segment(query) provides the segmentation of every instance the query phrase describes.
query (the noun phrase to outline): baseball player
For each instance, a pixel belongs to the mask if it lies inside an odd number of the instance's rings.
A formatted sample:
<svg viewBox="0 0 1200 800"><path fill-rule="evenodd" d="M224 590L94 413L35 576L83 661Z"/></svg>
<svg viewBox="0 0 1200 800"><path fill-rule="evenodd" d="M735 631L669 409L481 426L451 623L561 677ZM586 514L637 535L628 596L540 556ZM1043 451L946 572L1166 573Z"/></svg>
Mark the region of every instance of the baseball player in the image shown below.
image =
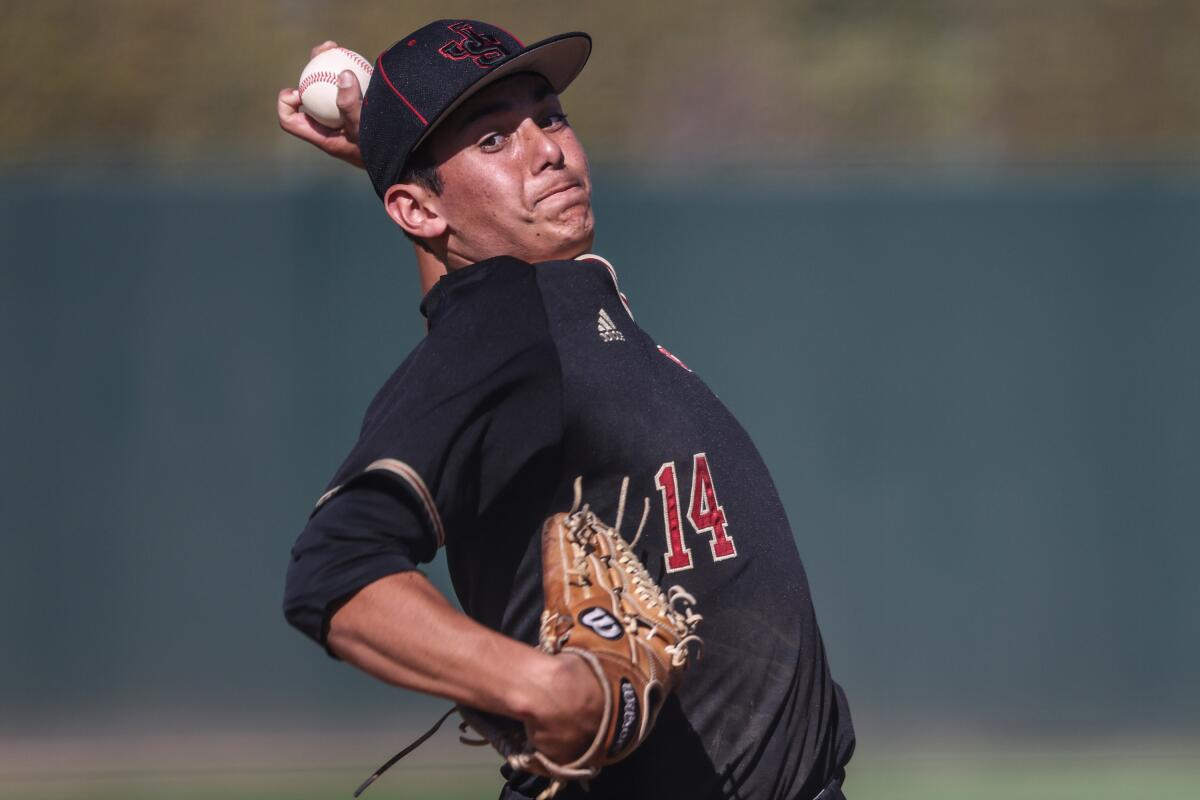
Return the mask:
<svg viewBox="0 0 1200 800"><path fill-rule="evenodd" d="M628 497L627 540L645 509L644 529L633 548L654 580L687 588L703 616L703 656L690 665L681 687L667 698L648 737L627 758L602 770L586 787L571 782L558 797L837 799L855 740L845 696L830 674L794 536L767 469L743 428L699 378L636 324L610 263L590 252L595 231L586 156L558 97L584 67L592 46L587 34L568 33L526 46L502 28L474 20L438 20L403 38L379 56L365 98L347 81L338 95L346 127L332 132L303 116L295 89L280 92L278 111L283 129L365 169L389 216L414 243L429 332L373 398L356 441L292 549L284 605L287 620L335 656L387 682L516 722L536 749L565 764L589 747L604 712L605 693L583 658L536 650L543 596L539 532L546 517L571 507L577 477L587 505L611 523ZM463 614L454 609L418 570L442 548ZM547 787L547 779L506 767L502 798L532 798Z"/></svg>

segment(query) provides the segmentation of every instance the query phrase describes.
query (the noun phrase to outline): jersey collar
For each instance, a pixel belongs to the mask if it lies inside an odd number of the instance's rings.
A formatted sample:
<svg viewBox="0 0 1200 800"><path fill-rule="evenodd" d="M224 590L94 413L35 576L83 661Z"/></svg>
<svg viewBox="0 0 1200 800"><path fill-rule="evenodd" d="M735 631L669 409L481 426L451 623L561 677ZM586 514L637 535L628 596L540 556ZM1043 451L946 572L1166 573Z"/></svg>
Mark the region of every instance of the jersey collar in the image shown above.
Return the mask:
<svg viewBox="0 0 1200 800"><path fill-rule="evenodd" d="M620 289L615 269L609 261L598 255L589 253L576 257L576 261L593 261L602 265L607 269L615 289L627 313L631 319L634 319L628 299Z"/></svg>
<svg viewBox="0 0 1200 800"><path fill-rule="evenodd" d="M432 320L447 291L462 282L469 282L495 259L488 259L446 274L439 279L421 301L420 312L428 322ZM588 253L575 257L574 261L591 261L600 264L607 270L620 299L631 319L633 318L627 298L620 289L615 269L608 260L596 254Z"/></svg>

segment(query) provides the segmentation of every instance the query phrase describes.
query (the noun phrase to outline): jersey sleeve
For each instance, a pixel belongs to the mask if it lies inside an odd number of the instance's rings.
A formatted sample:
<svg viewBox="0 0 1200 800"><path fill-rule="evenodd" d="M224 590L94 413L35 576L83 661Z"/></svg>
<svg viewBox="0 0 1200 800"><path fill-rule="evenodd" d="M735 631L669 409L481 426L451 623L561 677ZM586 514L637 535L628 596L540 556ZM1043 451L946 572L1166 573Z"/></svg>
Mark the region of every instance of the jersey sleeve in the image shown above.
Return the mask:
<svg viewBox="0 0 1200 800"><path fill-rule="evenodd" d="M436 552L425 529L424 514L394 482L376 473L368 473L332 497L313 514L292 548L287 575L284 602L284 615L292 625L321 645L325 645L329 619L342 603L368 584L388 575L416 569L417 565L432 560Z"/></svg>
<svg viewBox="0 0 1200 800"><path fill-rule="evenodd" d="M431 332L379 392L366 413L358 441L320 500L293 553L287 589L289 621L322 644L329 616L358 589L383 576L432 559L439 548L485 536L504 537L514 501L539 520L545 517L540 495L529 487L547 486L562 440L561 369L532 266L512 259L481 263L442 279L438 311L431 319ZM455 582L461 603L475 588Z"/></svg>

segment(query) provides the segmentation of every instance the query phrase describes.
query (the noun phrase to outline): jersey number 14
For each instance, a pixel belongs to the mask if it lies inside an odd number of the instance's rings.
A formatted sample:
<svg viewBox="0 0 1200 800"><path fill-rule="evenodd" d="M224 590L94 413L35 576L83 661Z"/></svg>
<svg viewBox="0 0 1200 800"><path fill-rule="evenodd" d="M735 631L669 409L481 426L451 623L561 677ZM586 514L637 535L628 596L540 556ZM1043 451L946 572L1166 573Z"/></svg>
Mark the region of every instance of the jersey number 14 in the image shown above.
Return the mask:
<svg viewBox="0 0 1200 800"><path fill-rule="evenodd" d="M728 533L725 513L717 498L706 453L698 453L693 456L693 467L690 500L686 512L687 519L697 534L707 535L713 560L718 561L736 557L737 553L733 539ZM681 521L678 478L675 462L671 461L663 464L656 473L655 480L663 499L663 513L667 548L664 556L667 573L687 570L693 568L693 555L685 542Z"/></svg>

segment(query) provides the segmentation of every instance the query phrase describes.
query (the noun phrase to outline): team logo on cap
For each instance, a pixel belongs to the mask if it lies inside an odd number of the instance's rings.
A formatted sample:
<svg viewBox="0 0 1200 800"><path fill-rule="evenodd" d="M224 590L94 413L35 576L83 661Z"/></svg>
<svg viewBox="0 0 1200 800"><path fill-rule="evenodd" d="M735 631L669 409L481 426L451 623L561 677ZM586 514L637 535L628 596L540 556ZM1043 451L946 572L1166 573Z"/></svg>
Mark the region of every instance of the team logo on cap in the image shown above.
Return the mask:
<svg viewBox="0 0 1200 800"><path fill-rule="evenodd" d="M461 38L445 43L439 50L440 54L449 59L456 60L471 59L478 67L486 69L492 67L509 54L495 35L487 33L478 33L474 31L471 22L461 21L448 25L450 30L458 34Z"/></svg>

